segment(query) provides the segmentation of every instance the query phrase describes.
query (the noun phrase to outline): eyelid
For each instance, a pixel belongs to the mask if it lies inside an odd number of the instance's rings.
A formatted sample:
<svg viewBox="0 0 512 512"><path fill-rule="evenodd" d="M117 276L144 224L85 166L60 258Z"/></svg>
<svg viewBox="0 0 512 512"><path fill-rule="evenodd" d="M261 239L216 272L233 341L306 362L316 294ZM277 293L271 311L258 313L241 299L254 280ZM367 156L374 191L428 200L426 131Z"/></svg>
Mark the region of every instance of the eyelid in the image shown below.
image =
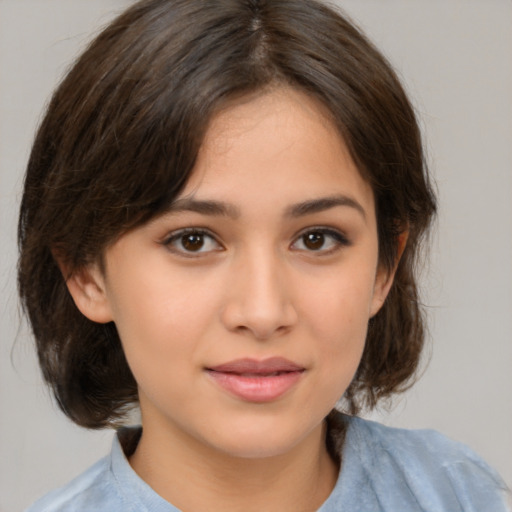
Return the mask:
<svg viewBox="0 0 512 512"><path fill-rule="evenodd" d="M160 243L173 253L186 257L198 257L198 256L220 251L225 249L222 243L218 240L217 236L208 229L197 227L187 227L174 230L166 235ZM177 241L182 237L188 234L194 234L207 237L213 240L218 247L217 249L202 251L193 251L181 250L173 246L173 242Z"/></svg>
<svg viewBox="0 0 512 512"><path fill-rule="evenodd" d="M323 226L313 226L303 229L295 235L291 245L292 251L294 245L305 235L309 233L320 233L328 237L331 237L336 242L336 247L329 249L321 249L315 250L309 249L294 249L296 250L320 255L324 254L328 254L337 250L338 249L352 245L351 240L339 229L327 226Z"/></svg>

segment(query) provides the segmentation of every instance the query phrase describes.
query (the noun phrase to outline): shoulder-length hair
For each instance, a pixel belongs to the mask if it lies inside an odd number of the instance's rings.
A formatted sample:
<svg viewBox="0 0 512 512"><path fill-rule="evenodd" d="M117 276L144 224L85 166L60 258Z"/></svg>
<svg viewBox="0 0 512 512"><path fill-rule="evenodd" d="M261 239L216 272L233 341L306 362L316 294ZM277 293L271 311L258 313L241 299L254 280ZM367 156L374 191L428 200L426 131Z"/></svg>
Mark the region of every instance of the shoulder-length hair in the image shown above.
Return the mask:
<svg viewBox="0 0 512 512"><path fill-rule="evenodd" d="M420 244L435 211L435 201L426 170L420 134L414 111L391 65L350 21L330 8L313 0L142 0L123 13L96 38L77 61L54 93L36 137L27 169L19 221L19 292L33 329L41 368L63 411L79 425L96 428L117 424L137 401L137 385L128 367L114 323L97 324L84 317L74 304L54 255L64 260L71 273L101 259L104 250L122 234L158 215L179 194L190 175L210 119L229 101L279 84L292 87L315 98L326 108L364 178L371 184L376 202L380 264L389 270L395 267L399 234L407 230L409 238L388 297L382 309L370 321L364 353L352 384L344 395L345 404L352 413L406 388L416 372L425 337L415 273Z"/></svg>

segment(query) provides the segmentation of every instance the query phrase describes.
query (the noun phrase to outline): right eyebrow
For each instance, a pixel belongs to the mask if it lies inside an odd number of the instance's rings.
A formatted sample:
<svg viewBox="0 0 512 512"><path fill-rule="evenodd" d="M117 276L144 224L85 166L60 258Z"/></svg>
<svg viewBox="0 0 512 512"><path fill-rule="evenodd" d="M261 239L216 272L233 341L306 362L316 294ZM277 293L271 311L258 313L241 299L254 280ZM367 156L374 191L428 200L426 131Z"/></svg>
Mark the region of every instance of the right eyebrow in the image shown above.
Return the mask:
<svg viewBox="0 0 512 512"><path fill-rule="evenodd" d="M180 198L172 202L166 210L169 214L188 211L210 216L226 216L234 219L240 217L240 210L234 204L211 200L199 200L188 197L184 198Z"/></svg>

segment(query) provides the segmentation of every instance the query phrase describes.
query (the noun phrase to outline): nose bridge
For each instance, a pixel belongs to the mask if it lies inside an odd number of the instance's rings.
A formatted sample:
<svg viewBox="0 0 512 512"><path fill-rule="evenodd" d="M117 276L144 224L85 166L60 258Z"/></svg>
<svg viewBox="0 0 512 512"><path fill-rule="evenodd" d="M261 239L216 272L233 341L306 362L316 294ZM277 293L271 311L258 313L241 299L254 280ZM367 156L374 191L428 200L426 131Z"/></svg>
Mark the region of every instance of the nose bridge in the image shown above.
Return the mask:
<svg viewBox="0 0 512 512"><path fill-rule="evenodd" d="M290 327L296 320L296 315L288 287L286 262L275 249L260 244L255 244L250 248L240 252L235 259L233 266L232 286L228 294L228 299L224 313L224 320L230 329L249 331L258 339L265 339Z"/></svg>

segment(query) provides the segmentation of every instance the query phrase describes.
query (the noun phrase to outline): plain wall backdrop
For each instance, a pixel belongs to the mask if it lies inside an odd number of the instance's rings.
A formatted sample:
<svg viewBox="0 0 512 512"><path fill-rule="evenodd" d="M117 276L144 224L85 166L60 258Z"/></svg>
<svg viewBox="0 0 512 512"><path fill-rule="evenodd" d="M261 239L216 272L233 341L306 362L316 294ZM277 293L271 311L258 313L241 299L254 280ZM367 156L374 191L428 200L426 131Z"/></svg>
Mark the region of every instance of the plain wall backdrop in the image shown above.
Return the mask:
<svg viewBox="0 0 512 512"><path fill-rule="evenodd" d="M341 0L337 1L386 54L402 76L421 117L431 167L439 189L440 213L429 266L424 274L425 300L429 310L432 358L424 376L416 386L396 402L394 409L371 414L384 423L414 428L433 428L468 444L499 470L508 484L512 486L512 184L512 1L506 0ZM63 484L109 451L112 431L92 432L77 428L60 413L42 385L29 333L20 316L15 287L16 245L16 221L22 178L35 128L49 95L73 58L100 27L131 2L127 0L0 0L0 417L0 512L18 512L49 489Z"/></svg>

